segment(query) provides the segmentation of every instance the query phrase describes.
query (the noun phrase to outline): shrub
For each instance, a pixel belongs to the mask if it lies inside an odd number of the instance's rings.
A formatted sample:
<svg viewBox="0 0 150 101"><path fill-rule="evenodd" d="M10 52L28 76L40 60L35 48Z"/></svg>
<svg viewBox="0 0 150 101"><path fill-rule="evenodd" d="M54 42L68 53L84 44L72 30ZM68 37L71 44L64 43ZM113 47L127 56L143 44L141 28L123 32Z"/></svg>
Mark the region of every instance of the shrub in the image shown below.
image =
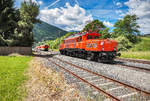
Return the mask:
<svg viewBox="0 0 150 101"><path fill-rule="evenodd" d="M133 44L123 35L120 36L114 39L115 40L117 41L117 46L118 50L125 51L131 48Z"/></svg>

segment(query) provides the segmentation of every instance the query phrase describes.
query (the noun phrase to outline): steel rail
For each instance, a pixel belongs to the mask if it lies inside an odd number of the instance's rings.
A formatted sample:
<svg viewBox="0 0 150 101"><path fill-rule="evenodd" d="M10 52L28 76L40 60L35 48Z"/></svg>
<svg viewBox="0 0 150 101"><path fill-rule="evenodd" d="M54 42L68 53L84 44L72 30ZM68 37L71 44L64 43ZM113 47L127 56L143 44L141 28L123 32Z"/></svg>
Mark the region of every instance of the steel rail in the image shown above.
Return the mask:
<svg viewBox="0 0 150 101"><path fill-rule="evenodd" d="M150 66L150 61L142 60L131 59L119 58L114 59L117 60L121 60L125 61L134 62L146 64L149 64Z"/></svg>
<svg viewBox="0 0 150 101"><path fill-rule="evenodd" d="M100 89L100 88L96 86L84 79L74 73L67 69L61 66L53 61L49 59L47 59L57 66L61 68L71 74L78 79L79 79L84 82L86 83L97 90L101 93L105 94L106 96L110 98L114 101L121 101L121 100L114 96L108 93L102 89Z"/></svg>
<svg viewBox="0 0 150 101"><path fill-rule="evenodd" d="M140 89L136 87L134 87L130 85L119 81L111 78L97 73L84 68L76 65L68 62L55 57L53 58L55 58L70 65L80 69L84 70L88 72L96 75L100 77L102 77L109 80L117 83L124 86L135 90L139 92L143 92L142 93L147 95L150 96L150 92L148 92L144 90Z"/></svg>
<svg viewBox="0 0 150 101"><path fill-rule="evenodd" d="M150 69L146 68L139 67L127 65L125 64L115 64L119 66L124 66L128 68L131 68L135 70L141 70L146 72L150 72Z"/></svg>

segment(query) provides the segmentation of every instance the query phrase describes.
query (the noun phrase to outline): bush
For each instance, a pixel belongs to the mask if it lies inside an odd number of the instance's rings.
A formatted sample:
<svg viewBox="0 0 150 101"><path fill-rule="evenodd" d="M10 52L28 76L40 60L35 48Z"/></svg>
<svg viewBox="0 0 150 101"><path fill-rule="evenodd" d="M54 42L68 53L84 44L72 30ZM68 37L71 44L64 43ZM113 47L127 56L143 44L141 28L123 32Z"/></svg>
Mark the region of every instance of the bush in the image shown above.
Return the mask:
<svg viewBox="0 0 150 101"><path fill-rule="evenodd" d="M117 46L118 50L125 51L131 48L133 44L123 35L120 36L114 39L115 40L117 41Z"/></svg>

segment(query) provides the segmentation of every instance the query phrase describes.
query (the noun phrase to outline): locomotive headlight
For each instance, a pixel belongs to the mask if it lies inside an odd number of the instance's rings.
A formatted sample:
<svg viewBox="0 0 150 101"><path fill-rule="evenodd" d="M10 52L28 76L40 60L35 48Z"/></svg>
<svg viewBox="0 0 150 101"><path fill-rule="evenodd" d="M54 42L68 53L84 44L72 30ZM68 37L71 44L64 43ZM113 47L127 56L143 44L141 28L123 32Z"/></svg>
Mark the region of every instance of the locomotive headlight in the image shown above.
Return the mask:
<svg viewBox="0 0 150 101"><path fill-rule="evenodd" d="M117 51L117 49L118 48L114 47L114 51Z"/></svg>
<svg viewBox="0 0 150 101"><path fill-rule="evenodd" d="M101 45L105 44L103 43L105 42L101 42Z"/></svg>
<svg viewBox="0 0 150 101"><path fill-rule="evenodd" d="M102 51L104 51L104 47L102 47Z"/></svg>

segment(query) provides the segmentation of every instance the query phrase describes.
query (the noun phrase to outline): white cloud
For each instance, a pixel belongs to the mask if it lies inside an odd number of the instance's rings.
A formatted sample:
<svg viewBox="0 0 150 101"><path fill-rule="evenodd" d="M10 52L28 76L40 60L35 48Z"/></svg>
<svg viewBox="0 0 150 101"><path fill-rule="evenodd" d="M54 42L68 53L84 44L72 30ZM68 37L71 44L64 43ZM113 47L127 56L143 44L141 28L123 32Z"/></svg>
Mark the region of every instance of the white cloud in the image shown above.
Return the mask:
<svg viewBox="0 0 150 101"><path fill-rule="evenodd" d="M43 4L43 1L38 1L38 4L41 5Z"/></svg>
<svg viewBox="0 0 150 101"><path fill-rule="evenodd" d="M143 33L147 34L150 33L150 26L149 28L150 24L150 0L130 0L127 2L125 2L125 6L126 4L129 8L129 12L127 13L131 14L135 14L141 19L138 20L138 24L139 24L141 28L140 29L142 32Z"/></svg>
<svg viewBox="0 0 150 101"><path fill-rule="evenodd" d="M118 18L118 20L122 20L124 18Z"/></svg>
<svg viewBox="0 0 150 101"><path fill-rule="evenodd" d="M123 13L121 12L123 11L119 10L114 11L118 14Z"/></svg>
<svg viewBox="0 0 150 101"><path fill-rule="evenodd" d="M108 21L104 21L103 24L109 27L113 27L113 24Z"/></svg>
<svg viewBox="0 0 150 101"><path fill-rule="evenodd" d="M119 7L122 7L122 3L118 2L115 4Z"/></svg>
<svg viewBox="0 0 150 101"><path fill-rule="evenodd" d="M123 17L128 14L125 13L122 13L118 16Z"/></svg>
<svg viewBox="0 0 150 101"><path fill-rule="evenodd" d="M79 5L72 6L68 3L66 3L66 7L57 8L51 9L44 9L40 11L40 19L48 23L56 26L60 28L62 28L68 31L71 30L82 30L85 25L86 25L88 21L92 21L93 20L92 15L87 15L85 10L83 8L79 7Z"/></svg>

